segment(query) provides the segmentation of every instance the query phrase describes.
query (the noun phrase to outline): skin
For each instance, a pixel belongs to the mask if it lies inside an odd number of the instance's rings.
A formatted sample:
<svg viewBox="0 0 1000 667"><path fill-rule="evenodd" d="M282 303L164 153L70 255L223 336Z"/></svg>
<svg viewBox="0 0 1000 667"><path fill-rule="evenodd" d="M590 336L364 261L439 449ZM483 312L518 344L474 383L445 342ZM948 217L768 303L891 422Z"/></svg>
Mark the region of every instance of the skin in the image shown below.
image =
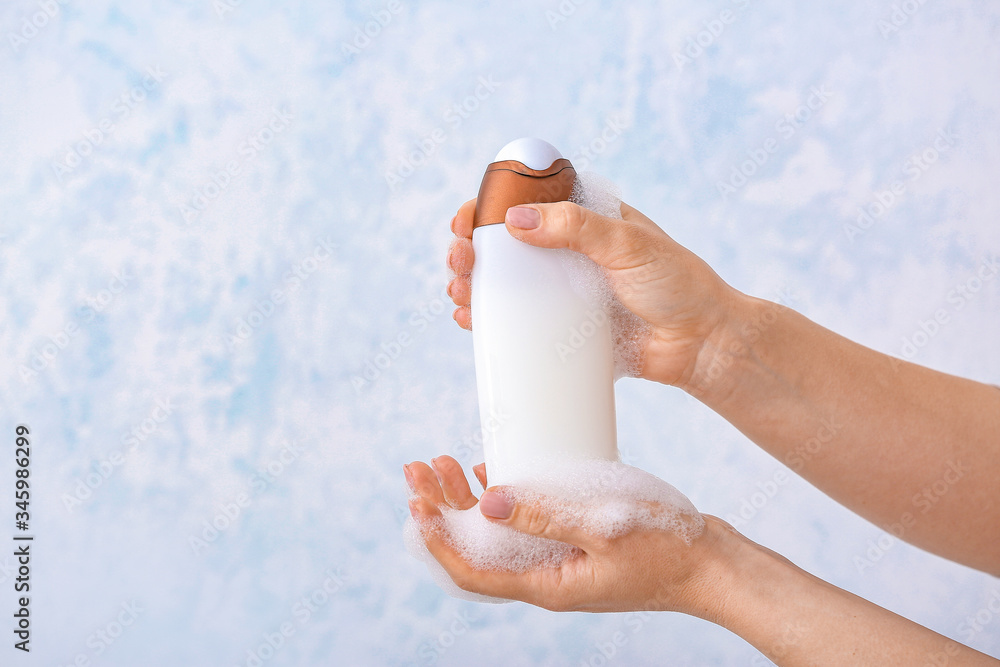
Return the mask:
<svg viewBox="0 0 1000 667"><path fill-rule="evenodd" d="M414 495L409 510L422 528L427 547L462 590L523 601L554 611L678 611L714 622L741 636L778 665L997 665L995 660L810 575L777 554L746 539L719 518L704 514L705 530L689 546L674 533L663 531L633 531L612 539L592 535L577 527L560 524L533 505L508 505L509 517L497 520L525 533L566 542L579 548L582 554L558 567L517 574L477 570L468 565L430 525L445 505L462 510L474 509L477 504L459 463L447 455L432 460L432 467L417 461L403 468ZM488 489L478 504L494 504L503 497ZM484 488L488 487L482 463L474 470Z"/></svg>
<svg viewBox="0 0 1000 667"><path fill-rule="evenodd" d="M1000 576L1000 504L994 500L996 470L1000 470L1000 389L903 362L849 341L785 307L742 294L638 211L622 203L622 221L606 218L567 202L511 208L506 227L515 238L543 248L568 248L583 253L605 268L620 301L652 326L644 349L641 377L682 388L723 416L762 448L846 507L907 541L939 555ZM424 534L429 548L462 588L561 610L612 611L649 609L681 611L719 623L744 637L779 664L853 663L924 664L940 652L952 664L998 664L992 660L805 573L781 557L745 539L721 520L706 516L706 529L690 548L674 535L638 531L607 541L568 526L558 526L538 508L516 506L508 518L492 518L522 530L575 544L584 554L561 568L515 575L472 570L431 531ZM418 494L410 509L423 526L446 503L464 510L476 505L459 465L443 456L433 469L420 462L408 465L406 475ZM458 324L470 329L470 273L475 259L471 240L474 200L463 205L451 224L456 237L447 260L456 277L448 284ZM494 514L501 497L486 491L480 506ZM536 227L525 229L523 209L537 212ZM485 471L476 471L485 487Z"/></svg>

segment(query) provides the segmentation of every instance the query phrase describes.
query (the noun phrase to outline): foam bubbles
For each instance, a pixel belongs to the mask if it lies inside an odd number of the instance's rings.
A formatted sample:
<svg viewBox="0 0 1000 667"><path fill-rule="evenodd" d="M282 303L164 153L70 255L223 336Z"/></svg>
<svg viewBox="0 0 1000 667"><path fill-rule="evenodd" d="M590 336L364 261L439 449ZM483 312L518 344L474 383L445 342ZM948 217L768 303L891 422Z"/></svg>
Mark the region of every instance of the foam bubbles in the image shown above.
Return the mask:
<svg viewBox="0 0 1000 667"><path fill-rule="evenodd" d="M561 523L582 527L593 534L612 538L633 530L662 530L676 533L688 544L701 533L705 522L689 500L671 485L646 472L619 462L593 460L568 462L540 471L538 475L513 487L504 487L503 492L516 502L541 505L548 514ZM529 535L486 519L477 506L466 511L442 507L443 517L424 529L439 533L474 569L519 572L556 566L581 554L580 550L568 544ZM410 518L404 532L407 548L412 555L426 563L435 581L453 597L482 602L505 602L505 600L470 593L459 589L428 551L416 522Z"/></svg>
<svg viewBox="0 0 1000 667"><path fill-rule="evenodd" d="M637 377L642 371L642 352L651 333L650 325L625 307L615 295L611 283L604 269L585 256L566 249L561 260L573 278L574 288L586 294L589 299L600 304L608 316L614 346L615 366L615 380L624 377ZM606 217L621 220L621 197L619 188L609 180L593 172L582 172L577 175L573 188L570 201Z"/></svg>
<svg viewBox="0 0 1000 667"><path fill-rule="evenodd" d="M594 172L579 172L575 181L570 197L570 201L606 217L617 219L623 219L620 212L621 202L621 191L612 181Z"/></svg>

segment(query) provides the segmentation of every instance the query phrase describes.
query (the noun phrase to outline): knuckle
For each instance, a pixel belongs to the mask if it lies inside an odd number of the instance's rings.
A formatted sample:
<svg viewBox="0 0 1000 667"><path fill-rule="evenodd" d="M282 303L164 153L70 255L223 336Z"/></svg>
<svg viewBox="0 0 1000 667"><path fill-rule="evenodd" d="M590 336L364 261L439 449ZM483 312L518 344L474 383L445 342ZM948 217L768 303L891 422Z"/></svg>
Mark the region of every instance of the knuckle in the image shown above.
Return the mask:
<svg viewBox="0 0 1000 667"><path fill-rule="evenodd" d="M550 532L551 526L550 519L537 506L526 506L520 509L522 513L521 520L522 524L529 533L540 536L547 537Z"/></svg>
<svg viewBox="0 0 1000 667"><path fill-rule="evenodd" d="M587 536L594 551L601 552L606 552L612 547L613 539L601 534L596 534L592 533Z"/></svg>
<svg viewBox="0 0 1000 667"><path fill-rule="evenodd" d="M562 202L558 204L558 211L560 218L561 225L566 232L574 233L579 231L583 226L585 222L585 211L582 207L570 202Z"/></svg>

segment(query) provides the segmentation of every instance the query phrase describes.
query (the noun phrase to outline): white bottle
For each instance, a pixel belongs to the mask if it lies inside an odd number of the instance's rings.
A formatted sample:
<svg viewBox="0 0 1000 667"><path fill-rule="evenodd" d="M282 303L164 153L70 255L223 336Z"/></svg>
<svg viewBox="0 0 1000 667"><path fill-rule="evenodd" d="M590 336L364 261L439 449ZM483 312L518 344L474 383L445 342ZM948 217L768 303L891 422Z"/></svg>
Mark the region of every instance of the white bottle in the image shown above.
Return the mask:
<svg viewBox="0 0 1000 667"><path fill-rule="evenodd" d="M510 484L539 475L548 466L571 459L618 460L614 395L614 357L608 315L598 294L578 286L581 262L591 261L569 250L536 248L511 237L503 223L507 207L519 204L568 200L576 172L552 145L538 139L519 139L504 147L489 166L480 189L473 238L474 254L471 303L476 373L488 484Z"/></svg>

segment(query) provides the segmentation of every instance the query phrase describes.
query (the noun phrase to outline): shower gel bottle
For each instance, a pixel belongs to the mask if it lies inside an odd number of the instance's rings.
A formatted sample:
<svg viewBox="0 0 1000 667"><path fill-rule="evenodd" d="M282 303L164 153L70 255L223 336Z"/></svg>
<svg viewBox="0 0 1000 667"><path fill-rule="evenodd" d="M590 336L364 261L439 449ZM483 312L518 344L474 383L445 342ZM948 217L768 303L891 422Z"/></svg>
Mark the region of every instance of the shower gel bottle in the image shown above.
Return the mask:
<svg viewBox="0 0 1000 667"><path fill-rule="evenodd" d="M475 257L472 275L471 305L475 363L485 459L489 485L513 484L544 472L548 466L571 459L618 460L614 394L614 354L608 314L598 292L581 284L581 262L590 262L571 250L537 248L511 237L504 223L507 208L520 204L563 201L569 199L577 173L570 162L548 143L527 137L507 144L488 167L479 190L472 239Z"/></svg>

